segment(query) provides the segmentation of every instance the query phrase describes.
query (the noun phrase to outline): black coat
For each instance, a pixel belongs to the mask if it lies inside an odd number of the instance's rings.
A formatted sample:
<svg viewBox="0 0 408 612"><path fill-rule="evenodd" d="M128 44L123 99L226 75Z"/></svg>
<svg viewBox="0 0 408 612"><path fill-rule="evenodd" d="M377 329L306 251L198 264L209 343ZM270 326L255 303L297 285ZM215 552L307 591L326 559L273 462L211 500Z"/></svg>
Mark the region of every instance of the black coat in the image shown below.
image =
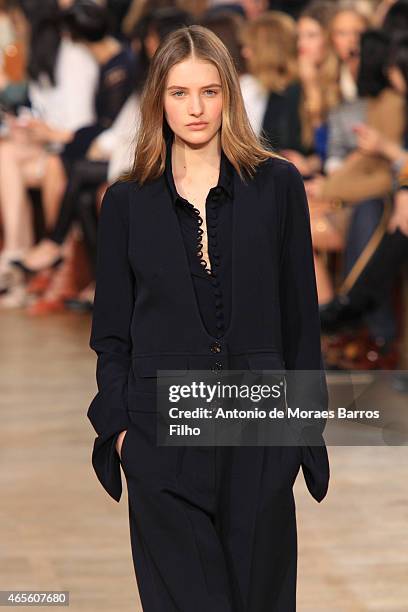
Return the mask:
<svg viewBox="0 0 408 612"><path fill-rule="evenodd" d="M90 345L97 354L97 376L98 392L89 406L88 417L97 433L92 455L93 466L102 485L115 500L119 501L122 489L119 457L115 449L116 434L138 420L138 412L156 411L156 370L211 369L217 361L226 369L259 369L320 370L322 366L319 316L308 206L302 179L293 163L275 158L262 163L253 179L243 182L234 168L234 188L232 242L232 307L230 324L223 337L218 340L208 333L203 325L193 289L188 262L177 217L163 176L142 186L135 182L117 182L108 189L103 201L99 220L96 288ZM300 457L306 482L313 497L319 502L326 495L329 479L329 464L325 444L318 446L303 446ZM328 408L325 374L318 390L320 409Z"/></svg>

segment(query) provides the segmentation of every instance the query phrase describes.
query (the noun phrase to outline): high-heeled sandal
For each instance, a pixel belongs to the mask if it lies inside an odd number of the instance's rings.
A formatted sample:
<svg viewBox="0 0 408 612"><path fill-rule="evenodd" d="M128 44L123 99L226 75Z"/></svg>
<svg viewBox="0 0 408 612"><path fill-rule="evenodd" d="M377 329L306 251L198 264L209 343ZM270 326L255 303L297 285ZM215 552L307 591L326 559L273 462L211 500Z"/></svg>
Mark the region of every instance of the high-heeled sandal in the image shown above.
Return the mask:
<svg viewBox="0 0 408 612"><path fill-rule="evenodd" d="M18 267L26 273L26 275L31 276L40 272L50 269L55 269L59 267L64 261L64 257L60 255L49 264L46 265L39 268L31 268L27 266L20 260L11 260L11 264Z"/></svg>

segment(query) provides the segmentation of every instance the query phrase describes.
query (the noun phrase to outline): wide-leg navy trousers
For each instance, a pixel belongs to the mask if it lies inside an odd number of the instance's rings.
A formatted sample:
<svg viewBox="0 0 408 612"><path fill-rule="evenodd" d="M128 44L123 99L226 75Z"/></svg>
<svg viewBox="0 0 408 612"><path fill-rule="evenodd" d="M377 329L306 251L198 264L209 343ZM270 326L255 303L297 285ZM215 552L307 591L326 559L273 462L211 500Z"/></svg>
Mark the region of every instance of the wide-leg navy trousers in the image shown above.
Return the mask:
<svg viewBox="0 0 408 612"><path fill-rule="evenodd" d="M156 412L138 412L127 432L122 445L121 462L127 480L131 545L136 578L144 612L294 612L296 608L297 541L296 518L293 485L300 467L300 447L215 446L156 446Z"/></svg>

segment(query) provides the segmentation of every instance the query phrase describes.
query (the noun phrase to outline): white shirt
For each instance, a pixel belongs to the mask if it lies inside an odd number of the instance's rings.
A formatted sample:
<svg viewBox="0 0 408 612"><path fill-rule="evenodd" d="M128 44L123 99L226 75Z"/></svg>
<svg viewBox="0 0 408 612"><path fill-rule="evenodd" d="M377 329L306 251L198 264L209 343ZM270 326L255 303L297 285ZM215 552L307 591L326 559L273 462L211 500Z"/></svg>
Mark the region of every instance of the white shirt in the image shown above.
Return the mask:
<svg viewBox="0 0 408 612"><path fill-rule="evenodd" d="M103 151L109 160L108 171L108 182L114 182L121 174L130 170L133 164L136 139L140 122L140 100L138 94L132 94L126 101L117 117L110 128L101 133L97 138L98 145Z"/></svg>
<svg viewBox="0 0 408 612"><path fill-rule="evenodd" d="M259 136L260 134L269 96L269 92L264 87L256 77L248 73L247 73L240 76L240 81L241 91L244 101L245 108L251 125L256 135Z"/></svg>
<svg viewBox="0 0 408 612"><path fill-rule="evenodd" d="M69 38L63 37L58 50L55 68L55 87L51 84L46 74L38 81L29 81L28 91L33 109L50 127L75 131L80 128L94 123L95 119L94 99L99 77L99 67L96 61L83 44L72 42Z"/></svg>

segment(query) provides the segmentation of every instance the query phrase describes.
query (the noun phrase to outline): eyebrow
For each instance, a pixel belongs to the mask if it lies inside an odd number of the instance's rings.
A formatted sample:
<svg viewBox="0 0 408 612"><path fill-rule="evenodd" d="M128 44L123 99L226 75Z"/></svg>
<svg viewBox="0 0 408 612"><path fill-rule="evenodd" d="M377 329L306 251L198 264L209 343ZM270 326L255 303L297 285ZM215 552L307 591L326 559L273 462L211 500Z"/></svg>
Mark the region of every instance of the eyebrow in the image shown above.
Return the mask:
<svg viewBox="0 0 408 612"><path fill-rule="evenodd" d="M217 83L211 83L213 84L206 85L200 88L204 89L214 87L221 87L221 84ZM172 85L167 88L169 90L174 88L177 89L187 89L189 88L182 86Z"/></svg>

